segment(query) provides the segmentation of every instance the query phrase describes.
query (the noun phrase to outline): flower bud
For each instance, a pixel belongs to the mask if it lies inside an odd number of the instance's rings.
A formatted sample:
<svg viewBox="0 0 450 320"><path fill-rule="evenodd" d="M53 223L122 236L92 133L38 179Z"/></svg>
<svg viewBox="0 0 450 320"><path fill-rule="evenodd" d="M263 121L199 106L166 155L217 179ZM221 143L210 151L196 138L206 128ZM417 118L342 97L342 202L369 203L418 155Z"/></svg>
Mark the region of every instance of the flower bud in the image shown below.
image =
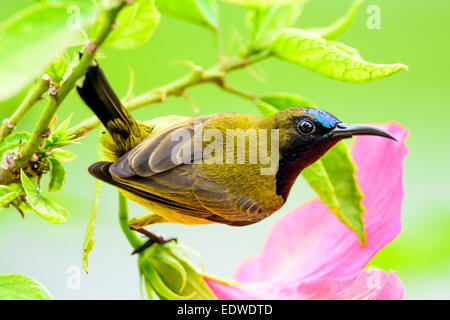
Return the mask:
<svg viewBox="0 0 450 320"><path fill-rule="evenodd" d="M162 244L154 244L150 247L139 254L138 264L140 272L143 278L145 288L149 299L153 299L155 295L161 299L179 300L190 299L217 299L205 282L201 274L193 264L185 253L186 247L175 242L169 242Z"/></svg>

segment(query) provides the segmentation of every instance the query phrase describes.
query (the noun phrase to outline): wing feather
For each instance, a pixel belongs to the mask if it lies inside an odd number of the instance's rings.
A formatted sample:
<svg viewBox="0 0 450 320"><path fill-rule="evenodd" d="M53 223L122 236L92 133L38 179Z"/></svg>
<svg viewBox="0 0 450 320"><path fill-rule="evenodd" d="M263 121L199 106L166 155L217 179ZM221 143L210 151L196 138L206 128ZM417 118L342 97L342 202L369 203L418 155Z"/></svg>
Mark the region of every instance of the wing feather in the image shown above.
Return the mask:
<svg viewBox="0 0 450 320"><path fill-rule="evenodd" d="M143 177L149 177L153 175L173 168L183 163L182 158L173 159L172 154L172 150L179 145L180 150L189 150L188 158L194 160L201 158L201 154L196 154L193 144L195 130L194 125L200 125L205 121L216 115L210 115L178 122L172 126L156 134L151 135L140 143L134 148L117 160L111 167L111 174L117 178L127 178L136 175ZM182 141L185 145L180 145L180 136L188 138ZM185 144L191 144L186 148Z"/></svg>

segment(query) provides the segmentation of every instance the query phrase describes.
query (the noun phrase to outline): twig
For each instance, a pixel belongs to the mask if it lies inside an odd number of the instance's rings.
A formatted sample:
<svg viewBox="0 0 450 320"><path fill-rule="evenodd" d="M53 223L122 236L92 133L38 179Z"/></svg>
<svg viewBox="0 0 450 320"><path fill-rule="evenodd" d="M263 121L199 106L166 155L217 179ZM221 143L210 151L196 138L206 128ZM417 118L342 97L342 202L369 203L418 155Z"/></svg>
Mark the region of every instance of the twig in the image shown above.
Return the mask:
<svg viewBox="0 0 450 320"><path fill-rule="evenodd" d="M233 94L252 101L256 101L260 98L257 95L246 91L234 86L232 86L222 81L223 82L217 82L217 83L223 90Z"/></svg>

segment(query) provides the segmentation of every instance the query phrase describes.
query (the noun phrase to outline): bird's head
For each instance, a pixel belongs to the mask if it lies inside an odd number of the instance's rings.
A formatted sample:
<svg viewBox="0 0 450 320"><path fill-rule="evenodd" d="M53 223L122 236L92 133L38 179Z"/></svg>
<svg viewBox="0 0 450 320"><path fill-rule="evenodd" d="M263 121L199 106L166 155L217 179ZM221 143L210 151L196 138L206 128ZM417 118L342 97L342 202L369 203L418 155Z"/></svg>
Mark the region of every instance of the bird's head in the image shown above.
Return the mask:
<svg viewBox="0 0 450 320"><path fill-rule="evenodd" d="M320 109L304 107L296 107L283 110L266 119L272 128L279 129L279 148L280 154L279 169L277 173L277 180L282 180L280 188L285 190L280 190L281 193L288 193L291 186L296 177L303 169L319 159L323 155L334 145L341 140L352 137L356 135L375 135L395 140L389 133L375 126L364 124L351 124L343 123L331 114Z"/></svg>

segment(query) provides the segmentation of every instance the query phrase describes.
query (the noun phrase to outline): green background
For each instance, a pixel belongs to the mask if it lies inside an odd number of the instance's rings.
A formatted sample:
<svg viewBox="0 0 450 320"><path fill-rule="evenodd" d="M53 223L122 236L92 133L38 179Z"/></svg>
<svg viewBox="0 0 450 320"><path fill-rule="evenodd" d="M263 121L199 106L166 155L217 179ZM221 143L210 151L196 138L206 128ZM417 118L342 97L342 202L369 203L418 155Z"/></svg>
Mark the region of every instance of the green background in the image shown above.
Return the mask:
<svg viewBox="0 0 450 320"><path fill-rule="evenodd" d="M384 123L394 119L411 131L407 143L410 153L405 162L404 181L406 193L402 216L403 229L398 238L384 248L368 265L396 271L404 283L406 298L450 298L450 172L449 168L450 66L448 62L450 22L450 3L444 1L376 0L363 3L353 24L339 40L358 49L366 60L378 63L403 63L409 66L409 72L401 72L387 79L368 84L351 84L334 81L288 63L273 59L259 64L257 69L264 68L268 81L258 83L246 71L238 71L228 77L229 82L257 93L286 91L304 95L345 122L371 122ZM96 158L96 132L91 132L80 145L69 147L78 157L67 165L67 182L62 192L52 196L69 210L71 215L65 225L51 225L30 212L23 221L14 210L2 210L0 216L0 273L23 273L45 284L54 297L59 299L96 298L100 299L139 298L139 285L136 258L130 256L130 249L117 224L117 190L104 184L94 237L96 242L89 260L89 276L81 271L83 238L92 200L94 181L85 170ZM148 43L132 51L103 50L107 58L100 62L118 95L125 95L129 80L127 66L131 66L136 73L135 95L173 80L187 72L187 68L170 63L177 60L191 60L208 68L215 60L215 51L211 34L202 28L164 16L162 22ZM315 195L300 177L285 206L280 211L260 223L243 228L233 228L221 225L196 226L164 225L150 228L169 237L175 236L202 254L208 273L229 278L237 262L261 249L266 234L275 221L290 209ZM224 111L258 114L256 107L249 102L223 92L210 83L187 90L202 114ZM317 27L326 25L343 15L352 1L312 0L297 23L298 27ZM166 102L145 107L133 113L140 120L171 114L191 116L193 112L183 99L170 97ZM246 34L243 20L245 9L221 2L221 22L226 40L234 27ZM63 119L73 112L74 124L92 115L73 92L59 110L59 119ZM33 2L32 1L2 1L0 5L0 21ZM381 30L369 30L366 26L368 5L378 5L381 10ZM17 97L0 103L0 119L8 117L24 97L25 91ZM22 122L19 129L31 130L43 106L41 102ZM81 276L80 289L71 289L71 278L79 272ZM146 210L132 203L130 210L134 215L143 214Z"/></svg>

